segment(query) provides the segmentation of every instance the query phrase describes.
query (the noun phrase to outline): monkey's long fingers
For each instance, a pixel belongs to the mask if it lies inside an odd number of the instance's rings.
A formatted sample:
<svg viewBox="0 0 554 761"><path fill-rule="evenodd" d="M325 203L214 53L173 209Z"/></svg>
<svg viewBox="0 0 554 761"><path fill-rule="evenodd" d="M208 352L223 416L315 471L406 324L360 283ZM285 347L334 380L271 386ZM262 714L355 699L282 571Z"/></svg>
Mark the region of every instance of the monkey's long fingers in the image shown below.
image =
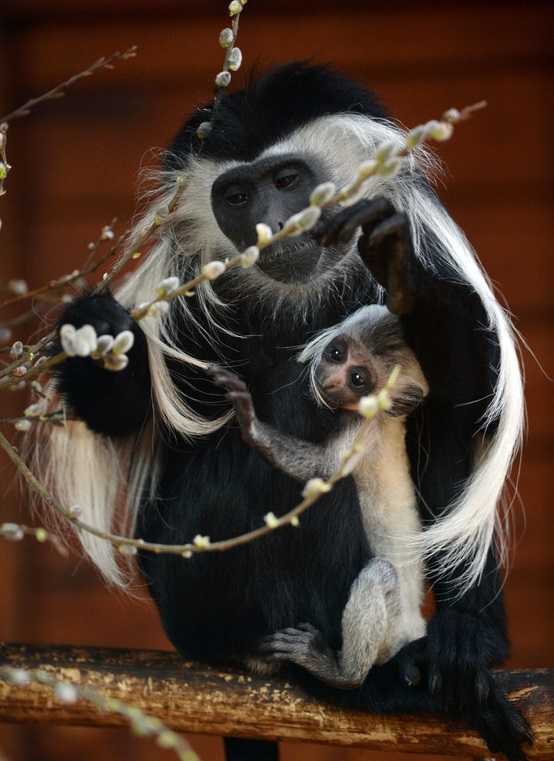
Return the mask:
<svg viewBox="0 0 554 761"><path fill-rule="evenodd" d="M314 626L309 623L300 623L297 628L302 631L310 633L315 636L315 635L319 635L320 633Z"/></svg>
<svg viewBox="0 0 554 761"><path fill-rule="evenodd" d="M389 216L394 215L395 209L389 200L382 197L369 200L363 199L352 205L343 209L325 223L317 227L314 233L322 245L328 246L338 243L346 243L352 238L359 227L371 227Z"/></svg>
<svg viewBox="0 0 554 761"><path fill-rule="evenodd" d="M307 666L307 660L311 654L313 654L317 651L316 644L317 638L320 636L318 630L310 631L304 631L292 628L287 628L265 638L260 642L259 646L261 653L270 653L273 658L280 660L285 659L292 660L299 665Z"/></svg>
<svg viewBox="0 0 554 761"><path fill-rule="evenodd" d="M259 644L259 652L274 655L290 655L294 652L298 642L297 637L283 632L279 632L261 640Z"/></svg>
<svg viewBox="0 0 554 761"><path fill-rule="evenodd" d="M405 214L395 213L383 220L365 237L360 240L359 246L360 254L379 283L385 288L387 295L387 305L392 312L398 314L405 314L411 311L414 305L416 287L413 273L412 250L409 223Z"/></svg>
<svg viewBox="0 0 554 761"><path fill-rule="evenodd" d="M381 221L371 232L368 239L370 246L378 246L382 244L385 239L395 236L407 246L409 245L409 225L408 220L405 214L397 212Z"/></svg>

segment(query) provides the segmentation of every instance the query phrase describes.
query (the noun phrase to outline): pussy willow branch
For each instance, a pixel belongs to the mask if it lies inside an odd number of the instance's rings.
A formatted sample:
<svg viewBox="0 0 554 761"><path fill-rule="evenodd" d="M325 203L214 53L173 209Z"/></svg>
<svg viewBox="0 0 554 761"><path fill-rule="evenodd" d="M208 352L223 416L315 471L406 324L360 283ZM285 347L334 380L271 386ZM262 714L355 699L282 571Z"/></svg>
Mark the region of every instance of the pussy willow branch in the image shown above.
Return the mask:
<svg viewBox="0 0 554 761"><path fill-rule="evenodd" d="M161 554L174 554L189 558L194 554L205 552L221 552L250 542L286 525L297 525L299 516L350 472L353 465L363 449L363 442L369 426L381 408L376 406L375 411L364 420L351 446L343 456L336 471L327 481L315 479L308 483L304 499L294 508L278 518L270 514L266 515L266 524L243 534L224 540L211 543L208 537L198 536L191 542L181 545L171 545L147 542L139 538L135 539L100 530L82 521L68 508L55 499L34 475L17 451L4 435L0 431L0 445L33 491L57 513L70 522L76 530L83 531L109 542L118 548L123 555L135 555L138 550ZM392 375L389 384L395 381ZM309 489L311 483L313 488Z"/></svg>
<svg viewBox="0 0 554 761"><path fill-rule="evenodd" d="M38 298L50 302L46 297L65 287L72 285L101 268L108 260L113 259L126 236L127 232L120 236L104 255L98 259L91 259L103 243L113 238L113 227L117 220L114 218L109 225L105 225L97 238L89 244L89 261L80 269L74 271L33 290L4 301L0 305L0 309L33 298ZM26 347L22 357L3 368L0 372L0 382L9 376L18 367L24 367L30 369L33 361L39 358L48 345L55 337L55 332L50 332L34 345ZM31 321L34 317L41 317L33 309L11 319L0 323L0 328L7 328L16 327ZM35 378L51 366L55 366L61 360L59 359L42 367L41 371L33 373ZM26 376L25 381L33 379Z"/></svg>
<svg viewBox="0 0 554 761"><path fill-rule="evenodd" d="M362 164L354 181L317 205L322 209L351 199L358 193L371 177L382 175L387 176L387 164L394 160L401 160L407 157L421 144L431 139L441 141L449 140L454 130L444 130L440 137L432 132L433 126L448 125L453 128L458 123L467 120L477 111L486 107L486 101L481 101L459 110L452 108L445 111L438 122L431 121L413 128L404 139L404 145L400 145L393 148L390 153L382 158ZM285 233L286 223L282 230L271 237L271 243L287 237Z"/></svg>
<svg viewBox="0 0 554 761"><path fill-rule="evenodd" d="M279 232L264 238L259 237L256 249L261 250L273 243L298 234L298 228L290 224L293 219L301 216L315 206L319 209L341 203L355 196L370 178L376 176L389 176L397 171L402 160L406 157L420 144L431 139L446 140L451 137L454 125L469 118L476 111L487 105L482 101L461 110L449 109L442 116L440 121L430 121L411 130L404 138L404 144L393 145L388 151L379 153L376 159L365 162L360 166L357 175L351 183L322 200L314 203L306 209L290 218ZM106 273L94 292L102 292L128 262L138 255L153 235L164 225L170 223L172 215L177 208L186 186L185 179L179 176L166 214L156 217L144 231L134 246L115 264L110 273ZM170 293L155 297L150 302L134 309L132 316L139 321L147 316L154 305L160 302L168 302L180 296L191 296L197 286L218 276L209 276L205 271L201 273ZM17 367L24 365L28 373L24 380L30 380L37 377L47 370L63 362L68 357L63 351L50 358L39 368L29 366L40 350L35 346L30 348L22 360L11 364L0 372L0 380L8 376ZM226 261L219 275L231 267L243 266L245 252ZM15 385L22 380L17 378Z"/></svg>
<svg viewBox="0 0 554 761"><path fill-rule="evenodd" d="M7 140L8 126L7 122L0 122L0 196L4 196L6 192L4 185L11 167L8 161L7 154ZM1 220L0 225L1 227Z"/></svg>
<svg viewBox="0 0 554 761"><path fill-rule="evenodd" d="M55 698L63 703L74 703L81 700L91 703L101 712L119 714L127 720L133 734L143 737L148 736L154 737L159 747L173 750L180 761L200 761L199 757L191 748L184 738L165 726L161 720L147 715L139 708L115 698L110 697L95 689L66 681L61 681L44 669L24 669L7 666L0 666L0 680L15 686L23 687L33 683L44 685L51 689Z"/></svg>
<svg viewBox="0 0 554 761"><path fill-rule="evenodd" d="M321 493L310 493L292 510L278 518L274 516L263 526L236 537L212 543L208 537L196 537L194 541L183 545L163 545L125 537L109 532L103 532L81 521L66 507L53 498L33 474L7 439L0 432L0 444L33 490L57 512L71 522L78 531L84 531L114 544L123 554L135 554L139 549L159 553L179 554L190 558L194 553L223 551L259 538L284 525L295 524L301 514L319 499ZM382 152L380 158L364 164L351 184L315 203L312 198L312 205L320 208L341 202L354 196L371 176L380 175L391 176L391 162L398 159L394 172L398 171L399 162L424 140L433 139L447 140L451 136L453 125L467 118L476 110L485 104L476 104L460 111L452 109L444 113L441 122L430 122L409 132L403 144ZM136 308L132 314L137 321L147 316L154 305L161 301L170 301L180 296L190 297L199 284L213 279L231 267L242 266L247 251L220 264L220 271L215 275L205 266L200 274L170 293L155 298L147 304ZM154 232L170 219L177 206L185 185L184 180L180 178L166 216L154 220L141 236L137 248L147 243ZM287 236L298 234L298 227L291 223L293 219L301 217L309 208L291 218L280 232L274 235L269 230L269 236L259 235L256 249L260 250ZM24 377L26 381L39 376L48 369L64 361L67 355L62 352L44 361L40 367L31 367ZM97 290L102 290L133 255L131 248L128 253L99 284ZM340 468L324 485L326 489L332 487L346 470L342 462ZM1 371L0 378L4 377L18 367L17 362ZM360 450L354 448L346 455L352 457ZM27 367L34 359L28 355L25 360ZM361 428L365 433L366 422Z"/></svg>
<svg viewBox="0 0 554 761"><path fill-rule="evenodd" d="M247 0L237 0L229 4L229 9L232 20L231 27L231 35L229 35L229 40L225 42L225 52L223 66L222 70L216 79L216 93L212 109L211 119L213 120L220 102L225 92L231 81L231 71L236 70L232 65L232 51L236 49L236 45L238 38L240 17ZM225 84L218 84L222 73L230 75L225 78ZM225 29L221 34L220 39L221 40L226 31Z"/></svg>
<svg viewBox="0 0 554 761"><path fill-rule="evenodd" d="M56 411L42 415L30 417L23 415L23 416L4 418L0 418L0 424L14 424L18 422L25 422L29 423L36 422L58 422L62 424L64 420L67 420L62 410L56 410Z"/></svg>
<svg viewBox="0 0 554 761"><path fill-rule="evenodd" d="M10 319L0 322L0 329L3 329L19 327L41 316L41 314L35 309L31 309ZM2 351L9 351L10 346L2 348Z"/></svg>
<svg viewBox="0 0 554 761"><path fill-rule="evenodd" d="M51 333L41 338L36 344L26 346L23 355L3 368L0 374L0 388L2 388L5 381L9 376L13 376L13 373L20 367L25 367L26 369L31 366L31 363L45 351L50 344L55 333Z"/></svg>
<svg viewBox="0 0 554 761"><path fill-rule="evenodd" d="M17 542L21 540L26 536L34 538L38 543L50 543L59 554L64 557L68 556L68 550L56 535L51 533L42 527L30 527L24 524L12 522L0 523L0 538L12 542Z"/></svg>
<svg viewBox="0 0 554 761"><path fill-rule="evenodd" d="M354 197L372 176L390 176L392 166L398 172L399 163L413 151L421 143L430 139L446 140L451 137L454 125L469 118L476 111L487 105L483 101L460 110L450 109L443 114L440 121L432 121L415 128L408 133L403 145L393 146L389 152L380 159L372 160L361 165L356 178L351 183L320 202L312 202L311 206L289 218L282 229L277 233L264 238L259 236L256 248L262 250L276 242L298 234L299 228L291 223L315 206L319 209L340 203ZM130 314L137 321L149 316L152 307L161 302L169 302L181 296L189 297L194 295L194 289L199 285L210 280L214 280L230 268L242 266L248 250L225 261L219 273L215 275L208 274L207 268L192 279L181 285L170 293L157 296L147 303L135 308ZM183 178L179 178L166 218L154 220L141 237L141 243L145 243L160 225L170 220L171 215L176 208L184 188ZM61 352L42 366L45 369L63 362L68 356ZM116 268L97 286L97 291L102 289L116 274ZM133 254L129 251L124 261L129 261ZM117 271L123 266L123 262L117 266ZM36 377L36 372L29 377Z"/></svg>
<svg viewBox="0 0 554 761"><path fill-rule="evenodd" d="M123 51L117 51L110 55L101 57L92 64L86 69L72 76L54 87L40 96L30 99L26 103L0 118L0 124L6 124L16 119L29 115L34 108L41 103L63 97L67 89L82 79L90 76L102 69L111 69L117 61L127 60L136 56L138 46L134 45Z"/></svg>
<svg viewBox="0 0 554 761"><path fill-rule="evenodd" d="M142 254L142 250L149 242L154 235L164 223L168 221L177 208L186 186L183 177L178 177L176 183L174 194L168 205L167 213L162 216L156 216L150 225L148 225L142 233L139 238L123 257L114 265L109 273L105 273L102 279L93 292L98 293L106 289L113 280L130 260L139 258Z"/></svg>
<svg viewBox="0 0 554 761"><path fill-rule="evenodd" d="M89 244L89 259L82 268L50 281L44 285L32 290L5 300L0 305L0 309L59 290L71 285L90 274L94 273L99 269L110 259L114 257L125 236L120 237L117 242L110 247L107 253L97 260L91 259L100 248L103 242L112 239L106 235L109 230L113 236L113 227L117 220L114 218L109 225L105 225L96 240Z"/></svg>
<svg viewBox="0 0 554 761"><path fill-rule="evenodd" d="M407 137L404 145L399 145L382 161L374 161L370 167L365 163L353 182L338 191L323 201L311 205L323 208L343 202L355 196L371 177L383 174L387 171L387 164L394 159L401 160L409 155L422 141L434 138L430 131L425 132L427 127L437 122L429 122L425 125L421 125L410 132ZM147 316L149 308L160 302L169 302L181 296L192 296L197 285L216 278L201 272L200 274L169 293L156 297L146 304L132 311L134 319L139 320ZM276 242L293 236L299 232L290 223L294 217L299 217L311 208L308 207L302 211L290 217L279 232L266 239L258 239L257 248L262 250ZM461 110L450 109L444 113L439 124L454 125L469 118L475 111L484 108L486 103L482 101ZM220 274L232 268L242 265L246 251L223 262L225 267ZM421 133L418 140L413 139L410 143L410 138L418 129ZM434 139L449 139L452 133L446 137Z"/></svg>

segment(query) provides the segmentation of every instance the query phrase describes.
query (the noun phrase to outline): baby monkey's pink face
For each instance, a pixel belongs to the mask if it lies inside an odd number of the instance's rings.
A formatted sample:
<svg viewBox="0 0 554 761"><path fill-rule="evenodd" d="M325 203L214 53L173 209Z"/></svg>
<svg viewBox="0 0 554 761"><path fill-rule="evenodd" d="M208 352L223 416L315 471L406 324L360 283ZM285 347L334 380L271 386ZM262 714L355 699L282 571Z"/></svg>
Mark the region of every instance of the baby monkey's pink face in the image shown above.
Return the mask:
<svg viewBox="0 0 554 761"><path fill-rule="evenodd" d="M316 379L322 395L329 406L339 409L356 411L361 397L377 392L384 386L391 371L390 357L386 357L388 361L376 354L371 354L366 347L346 335L338 335L326 347L316 371Z"/></svg>

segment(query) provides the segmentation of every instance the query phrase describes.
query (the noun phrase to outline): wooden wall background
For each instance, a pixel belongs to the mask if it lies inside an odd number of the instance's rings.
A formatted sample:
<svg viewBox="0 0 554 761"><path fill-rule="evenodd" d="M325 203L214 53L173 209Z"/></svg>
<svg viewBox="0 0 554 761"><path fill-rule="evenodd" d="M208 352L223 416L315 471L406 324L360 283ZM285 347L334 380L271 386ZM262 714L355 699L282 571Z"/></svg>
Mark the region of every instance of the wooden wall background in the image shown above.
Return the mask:
<svg viewBox="0 0 554 761"><path fill-rule="evenodd" d="M551 209L553 177L552 3L405 2L371 3L352 0L298 4L289 0L250 1L243 19L240 42L249 64L308 57L331 62L375 88L400 120L409 126L439 114L448 106L462 106L486 97L490 108L458 131L454 140L439 150L449 170L441 195L470 238L516 316L518 326L545 370L524 350L529 411L529 433L521 470L520 493L527 512L526 526L518 534L518 552L506 589L511 621L514 666L554 666L552 483L552 388L547 377L554 372L552 347L554 231ZM164 146L195 103L209 95L211 81L222 60L216 37L225 19L226 1L188 0L3 0L0 10L0 113L83 68L100 55L138 43L140 57L81 83L64 99L41 107L34 115L11 126L10 155L14 167L7 197L2 199L1 282L18 275L36 286L81 264L86 254L86 245L114 215L124 224L134 209L135 175L151 146ZM150 603L106 590L86 563L60 560L50 549L26 543L0 546L0 640L169 648ZM130 738L125 731L0 727L0 744L14 761L50 761L171 758L169 753ZM370 759L373 754L290 744L283 747L283 759L338 760ZM28 513L12 487L0 501L0 520L24 520ZM222 758L218 738L192 738L204 760ZM1 482L9 484L10 473L4 465ZM12 409L20 409L24 401L12 399Z"/></svg>

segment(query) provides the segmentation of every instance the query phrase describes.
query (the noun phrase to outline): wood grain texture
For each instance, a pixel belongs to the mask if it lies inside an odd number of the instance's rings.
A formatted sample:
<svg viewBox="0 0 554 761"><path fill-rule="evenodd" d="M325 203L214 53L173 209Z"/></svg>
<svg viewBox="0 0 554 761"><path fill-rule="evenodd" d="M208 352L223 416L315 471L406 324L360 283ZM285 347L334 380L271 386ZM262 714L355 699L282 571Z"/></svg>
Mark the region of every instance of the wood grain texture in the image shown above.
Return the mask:
<svg viewBox="0 0 554 761"><path fill-rule="evenodd" d="M110 695L138 706L144 711L160 718L169 726L178 731L263 738L311 741L379 750L482 756L486 748L477 736L456 722L445 722L431 716L379 716L340 710L306 697L299 688L277 676L270 680L236 671L203 666L183 660L175 654L163 652L61 647L37 647L11 644L0 647L0 661L18 667L43 669L65 680L97 688ZM101 714L85 702L63 704L53 698L50 689L40 685L17 687L0 682L0 720L16 722L42 722L86 726L120 726L121 717ZM497 673L498 681L529 719L536 736L529 758L546 759L554 755L554 670L540 669L533 671L506 671Z"/></svg>
<svg viewBox="0 0 554 761"><path fill-rule="evenodd" d="M299 688L278 677L269 680L232 670L212 668L185 661L175 654L151 651L108 650L94 648L36 647L21 645L4 645L0 650L0 661L18 667L43 669L63 680L87 685L135 705L178 731L263 738L313 741L378 750L482 756L485 749L480 738L456 722L445 722L430 716L375 716L336 709L306 697ZM62 704L54 699L49 689L40 685L16 687L0 682L0 719L16 722L44 722L85 726L120 726L121 717L101 714L87 703ZM506 671L497 673L498 681L531 722L535 736L530 758L549 758L554 752L554 670L540 669L534 671Z"/></svg>

